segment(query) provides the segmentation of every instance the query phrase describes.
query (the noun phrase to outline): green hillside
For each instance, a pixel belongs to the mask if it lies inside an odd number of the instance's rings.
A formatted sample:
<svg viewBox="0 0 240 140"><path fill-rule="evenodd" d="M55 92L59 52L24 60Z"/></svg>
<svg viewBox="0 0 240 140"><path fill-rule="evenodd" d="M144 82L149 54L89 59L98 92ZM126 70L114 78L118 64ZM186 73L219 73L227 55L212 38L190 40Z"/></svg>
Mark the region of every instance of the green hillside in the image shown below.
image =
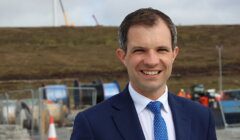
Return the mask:
<svg viewBox="0 0 240 140"><path fill-rule="evenodd" d="M114 80L118 80L123 88L127 78L126 71L115 56L115 50L118 46L117 33L117 27L80 27L70 28L63 27L59 28L0 28L0 90L31 88L38 86L44 82L46 83L57 82L50 79L57 79L58 83L65 81L69 82L73 79L78 79L83 82L89 82L98 79L108 82ZM225 25L223 26L178 26L178 44L181 49L180 54L176 61L172 77L169 85L175 92L181 87L186 88L195 83L204 83L207 88L218 88L218 53L215 45L223 45L223 60L224 88L240 88L240 77L239 73L240 69L240 59L239 55L240 49L240 25ZM28 82L33 80L35 82Z"/></svg>

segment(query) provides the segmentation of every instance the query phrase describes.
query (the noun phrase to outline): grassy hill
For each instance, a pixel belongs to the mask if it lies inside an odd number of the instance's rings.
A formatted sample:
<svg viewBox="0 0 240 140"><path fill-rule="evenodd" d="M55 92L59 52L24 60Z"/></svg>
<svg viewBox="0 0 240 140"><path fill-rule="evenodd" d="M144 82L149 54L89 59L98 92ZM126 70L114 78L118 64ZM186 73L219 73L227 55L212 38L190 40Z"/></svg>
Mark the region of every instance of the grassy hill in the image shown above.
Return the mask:
<svg viewBox="0 0 240 140"><path fill-rule="evenodd" d="M127 79L127 75L125 69L115 57L115 50L118 46L117 33L117 27L80 27L70 28L62 27L60 28L0 28L0 82L0 91L15 89L34 88L43 83L58 83L65 82L70 83L74 79L78 79L83 82L89 82L98 79L108 82L114 80L118 80L123 88ZM223 45L223 62L224 88L240 88L240 59L239 55L240 49L240 25L224 25L220 26L178 26L178 44L181 49L180 54L175 63L173 75L169 84L170 88L175 92L182 88L186 88L196 83L203 83L208 88L218 88L218 53L215 45Z"/></svg>

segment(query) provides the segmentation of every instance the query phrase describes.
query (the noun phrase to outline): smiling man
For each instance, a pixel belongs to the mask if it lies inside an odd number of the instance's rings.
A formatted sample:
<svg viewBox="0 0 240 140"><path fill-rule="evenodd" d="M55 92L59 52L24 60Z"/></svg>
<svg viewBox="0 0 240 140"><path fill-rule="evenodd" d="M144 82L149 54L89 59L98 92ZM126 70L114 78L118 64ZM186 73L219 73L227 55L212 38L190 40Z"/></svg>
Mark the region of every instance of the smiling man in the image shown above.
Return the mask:
<svg viewBox="0 0 240 140"><path fill-rule="evenodd" d="M171 33L168 27L162 19L156 17L157 19L149 25L144 25L144 23L139 23L130 27L128 31L126 43L126 49L121 48L117 50L117 56L126 67L127 69L131 84L136 91L140 94L149 98L155 100L161 96L165 92L166 83L171 73L172 69L172 65L177 55L179 50L177 46L172 47ZM140 20L139 18L135 20Z"/></svg>
<svg viewBox="0 0 240 140"><path fill-rule="evenodd" d="M167 81L171 74L174 61L178 54L179 50L177 46L177 34L175 26L169 17L160 11L150 8L143 8L127 15L121 24L119 30L119 35L120 47L116 51L116 55L126 68L128 72L130 82L122 92L103 102L85 111L78 114L75 120L71 140L157 140L216 140L215 128L213 119L210 110L200 105L189 100L178 97L168 92Z"/></svg>

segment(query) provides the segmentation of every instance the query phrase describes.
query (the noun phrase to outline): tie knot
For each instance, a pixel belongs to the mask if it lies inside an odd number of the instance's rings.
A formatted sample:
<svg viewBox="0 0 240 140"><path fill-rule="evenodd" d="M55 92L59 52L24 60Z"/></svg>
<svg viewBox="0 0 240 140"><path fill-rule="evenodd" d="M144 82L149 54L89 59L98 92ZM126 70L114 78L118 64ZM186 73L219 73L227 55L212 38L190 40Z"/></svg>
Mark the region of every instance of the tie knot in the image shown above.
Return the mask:
<svg viewBox="0 0 240 140"><path fill-rule="evenodd" d="M162 106L162 103L158 101L153 101L155 102L151 102L147 105L147 109L149 109L155 116L155 114L159 114Z"/></svg>

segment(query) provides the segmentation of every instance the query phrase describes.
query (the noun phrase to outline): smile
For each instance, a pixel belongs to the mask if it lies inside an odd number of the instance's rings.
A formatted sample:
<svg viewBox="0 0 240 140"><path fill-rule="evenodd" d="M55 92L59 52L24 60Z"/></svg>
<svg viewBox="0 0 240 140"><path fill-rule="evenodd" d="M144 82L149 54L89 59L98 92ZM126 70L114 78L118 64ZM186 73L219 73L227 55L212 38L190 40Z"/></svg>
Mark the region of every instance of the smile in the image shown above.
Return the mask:
<svg viewBox="0 0 240 140"><path fill-rule="evenodd" d="M160 73L162 71L141 71L143 74L148 75L156 75Z"/></svg>

